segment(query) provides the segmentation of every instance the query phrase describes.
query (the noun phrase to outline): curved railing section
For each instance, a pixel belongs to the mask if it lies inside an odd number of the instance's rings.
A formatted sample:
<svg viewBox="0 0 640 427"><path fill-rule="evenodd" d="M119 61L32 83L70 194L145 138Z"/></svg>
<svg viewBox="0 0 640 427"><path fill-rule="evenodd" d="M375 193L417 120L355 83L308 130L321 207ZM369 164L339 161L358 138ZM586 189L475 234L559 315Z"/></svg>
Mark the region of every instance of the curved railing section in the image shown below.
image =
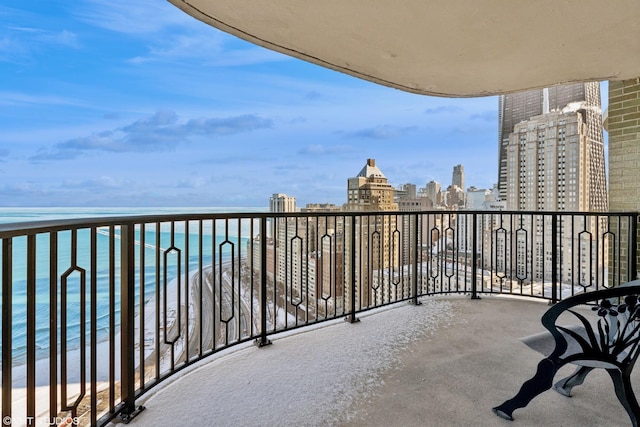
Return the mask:
<svg viewBox="0 0 640 427"><path fill-rule="evenodd" d="M276 333L336 318L356 319L357 314L377 307L436 294L504 294L541 298L555 302L579 293L611 287L635 278L637 214L439 211L413 212L250 214L205 214L103 218L0 225L2 412L4 425L35 425L40 421L56 425L103 425L118 416L126 422L140 410L135 402L142 394L185 367L230 346L249 341L265 346Z"/></svg>

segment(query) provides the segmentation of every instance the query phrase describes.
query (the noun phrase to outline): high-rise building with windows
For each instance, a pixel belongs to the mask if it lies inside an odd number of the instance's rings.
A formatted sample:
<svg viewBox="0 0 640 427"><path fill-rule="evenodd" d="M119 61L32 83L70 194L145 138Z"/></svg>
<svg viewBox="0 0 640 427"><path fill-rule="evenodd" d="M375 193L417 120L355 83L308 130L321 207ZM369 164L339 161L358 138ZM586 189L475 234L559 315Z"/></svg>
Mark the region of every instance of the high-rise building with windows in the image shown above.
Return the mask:
<svg viewBox="0 0 640 427"><path fill-rule="evenodd" d="M394 201L394 196L395 190L382 172L376 165L375 159L368 159L366 164L361 170L356 177L348 178L348 193L347 202L344 206L345 211L398 211L398 205Z"/></svg>
<svg viewBox="0 0 640 427"><path fill-rule="evenodd" d="M364 307L376 302L380 303L381 294L374 289L372 280L374 273L383 276L383 271L390 268L395 268L399 265L401 254L401 245L402 223L398 223L398 214L383 214L363 215L345 224L346 234L355 236L355 245L360 256L356 261L355 269L356 296L347 295L349 299L355 297L359 306ZM377 212L398 211L398 205L394 200L395 189L376 165L375 159L369 159L356 177L348 178L347 187L347 202L344 206L344 210L348 212ZM345 259L345 271L350 271L351 265L350 245L345 248L347 255ZM384 283L385 287L390 284Z"/></svg>
<svg viewBox="0 0 640 427"><path fill-rule="evenodd" d="M554 111L534 117L516 124L507 148L507 209L512 210L541 211L590 211L591 193L592 188L588 184L589 166L591 162L591 153L588 142L588 130L583 113Z"/></svg>
<svg viewBox="0 0 640 427"><path fill-rule="evenodd" d="M344 241L342 228L344 219L339 217L306 215L295 216L279 215L297 211L296 198L277 192L270 197L270 215L267 219L266 254L267 264L266 269L267 281L288 294L291 298L289 313L295 312L295 307L301 304L306 307L307 314L313 316L325 316L342 304L340 298L343 294L343 249ZM318 212L336 212L342 210L337 205L326 204L309 204L302 211L307 214ZM262 246L256 243L264 237L260 235L252 242L253 260L259 260ZM253 263L254 272L261 267L258 263ZM330 299L327 295L335 297Z"/></svg>
<svg viewBox="0 0 640 427"><path fill-rule="evenodd" d="M559 136L553 132L559 132L564 127L545 119L544 115L551 113L579 113L585 136L583 144L585 162L580 179L579 187L588 195L581 210L590 211L606 211L608 207L605 167L600 91L598 82L583 83L562 85L499 96L499 166L498 189L500 198L516 209L521 209L518 202L509 199L509 194L515 196L514 192L509 193L509 183L514 177L509 175L514 173L521 174L522 170L509 169L508 159L511 134L515 132L520 136L523 129L521 124L516 132L516 125L530 121L535 117L537 122L545 121L545 125L538 123L539 127L546 126L543 144L555 144ZM542 167L547 175L552 175L558 159L553 157L556 154L545 154L545 164L536 165L537 169ZM555 180L552 184L546 181L544 191L550 195L560 190L560 180ZM528 135L530 149L533 142ZM538 210L537 205L527 209ZM527 126L533 126L530 122Z"/></svg>
<svg viewBox="0 0 640 427"><path fill-rule="evenodd" d="M452 176L452 186L456 186L464 191L465 190L464 181L464 170L463 165L459 164L455 166L454 165Z"/></svg>
<svg viewBox="0 0 640 427"><path fill-rule="evenodd" d="M279 193L274 193L270 198L270 212L277 213L296 212L296 198L285 194Z"/></svg>
<svg viewBox="0 0 640 427"><path fill-rule="evenodd" d="M441 184L437 181L433 180L428 182L424 188L420 189L421 196L426 197L430 200L432 205L434 208L442 205L442 193Z"/></svg>
<svg viewBox="0 0 640 427"><path fill-rule="evenodd" d="M501 97L501 121L500 172L499 191L509 210L530 211L602 212L608 209L599 89L598 83L584 83L556 87ZM538 282L551 279L552 273L549 262L553 248L550 216L533 215L515 224L500 227L502 236L518 243L509 247L496 247L496 264L517 273L517 277L527 282ZM597 235L600 218L563 215L557 218L559 231L555 237L563 254L580 253L579 263L571 256L560 257L557 277L562 281L579 275L581 284L587 286L595 281L595 274L606 265L606 252L599 252L586 236Z"/></svg>

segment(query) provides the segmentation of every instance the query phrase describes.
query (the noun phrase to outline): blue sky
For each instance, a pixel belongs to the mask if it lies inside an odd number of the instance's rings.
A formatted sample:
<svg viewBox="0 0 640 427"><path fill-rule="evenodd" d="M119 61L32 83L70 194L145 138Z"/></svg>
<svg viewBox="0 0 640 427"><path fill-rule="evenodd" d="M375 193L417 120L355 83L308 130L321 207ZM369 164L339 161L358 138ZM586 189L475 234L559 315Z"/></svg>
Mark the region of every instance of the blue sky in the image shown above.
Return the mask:
<svg viewBox="0 0 640 427"><path fill-rule="evenodd" d="M0 206L267 206L270 194L278 192L296 196L300 207L307 203L345 203L347 178L356 175L369 158L374 158L393 186L409 182L422 186L434 179L448 186L454 164L464 164L467 186L491 187L497 177L497 98L452 99L421 96L383 87L256 47L199 22L163 0L114 0L40 1L9 0L0 5Z"/></svg>

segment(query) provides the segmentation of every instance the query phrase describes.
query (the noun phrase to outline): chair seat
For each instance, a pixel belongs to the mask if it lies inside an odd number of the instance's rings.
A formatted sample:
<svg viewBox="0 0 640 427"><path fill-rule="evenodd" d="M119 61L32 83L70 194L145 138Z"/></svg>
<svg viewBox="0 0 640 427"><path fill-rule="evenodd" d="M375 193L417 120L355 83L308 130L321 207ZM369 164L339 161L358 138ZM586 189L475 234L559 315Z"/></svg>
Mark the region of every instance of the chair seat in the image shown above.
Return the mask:
<svg viewBox="0 0 640 427"><path fill-rule="evenodd" d="M556 342L552 334L548 331L544 331L539 333L527 336L520 339L525 345L547 357L555 350ZM568 348L563 355L563 357L577 354L583 351L578 343L564 331L560 331L567 341ZM581 336L586 339L587 335L585 328L581 325L571 325L565 327L577 333Z"/></svg>
<svg viewBox="0 0 640 427"><path fill-rule="evenodd" d="M525 345L547 357L552 353L555 348L556 343L552 334L548 331L544 331L539 333L527 336L520 339ZM584 353L582 347L578 344L576 340L564 331L560 331L567 342L567 349L560 357L565 358L579 354ZM595 360L590 358L576 360L571 362L572 364L595 368L614 369L618 366L604 360ZM571 325L566 327L584 338L588 341L588 335L583 325ZM619 363L627 356L628 352L622 352L615 357Z"/></svg>

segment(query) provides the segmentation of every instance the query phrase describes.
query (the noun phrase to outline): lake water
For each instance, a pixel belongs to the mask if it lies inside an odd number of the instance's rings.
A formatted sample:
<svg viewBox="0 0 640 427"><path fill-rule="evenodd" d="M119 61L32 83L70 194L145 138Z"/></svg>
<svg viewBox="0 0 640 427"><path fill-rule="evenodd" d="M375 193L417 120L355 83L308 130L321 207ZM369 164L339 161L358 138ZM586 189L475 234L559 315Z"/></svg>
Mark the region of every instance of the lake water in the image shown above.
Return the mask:
<svg viewBox="0 0 640 427"><path fill-rule="evenodd" d="M50 271L49 238L47 234L39 235L36 240L37 251L35 268L36 282L36 345L38 357L45 357L49 351L49 314L52 309L58 310L58 336L60 333L60 321L62 293L62 277L65 277L67 303L64 308L67 319L67 342L70 349L80 345L81 309L86 306L85 320L89 318L90 291L89 287L91 274L96 275L97 341L107 340L112 315L117 326L119 322L120 305L119 278L119 263L115 263L113 279L110 270L110 243L117 260L119 253L119 230L101 226L96 234L97 246L96 272L91 271L90 233L87 229L78 232L75 252L71 251L73 241L71 232L58 232L58 287L57 291L58 307L50 306ZM154 297L156 285L156 249L159 237L161 270L168 281L176 278L179 257L184 256L187 241L184 224L177 224L173 231L167 223L157 230L154 225L147 227L143 237L139 230L135 233L137 266L141 257L145 257L144 276L144 302ZM264 208L226 208L0 208L0 224L17 222L113 216L206 213L265 212ZM216 261L228 259L246 244L250 236L247 230L242 229L239 240L237 227L205 222L202 234L202 254L196 225L189 229L189 260L179 259L184 273L185 263L190 271L197 268L201 256L204 265L212 264L212 254L216 251ZM13 238L12 297L12 353L14 364L24 363L26 352L27 279L26 238ZM135 284L136 308L140 303L141 271L137 267ZM112 293L115 297L115 314L110 312L109 306ZM83 273L86 277L84 293L81 288ZM214 227L216 231L216 243L212 242ZM170 248L166 256L166 267L163 252ZM5 303L0 295L0 305Z"/></svg>

